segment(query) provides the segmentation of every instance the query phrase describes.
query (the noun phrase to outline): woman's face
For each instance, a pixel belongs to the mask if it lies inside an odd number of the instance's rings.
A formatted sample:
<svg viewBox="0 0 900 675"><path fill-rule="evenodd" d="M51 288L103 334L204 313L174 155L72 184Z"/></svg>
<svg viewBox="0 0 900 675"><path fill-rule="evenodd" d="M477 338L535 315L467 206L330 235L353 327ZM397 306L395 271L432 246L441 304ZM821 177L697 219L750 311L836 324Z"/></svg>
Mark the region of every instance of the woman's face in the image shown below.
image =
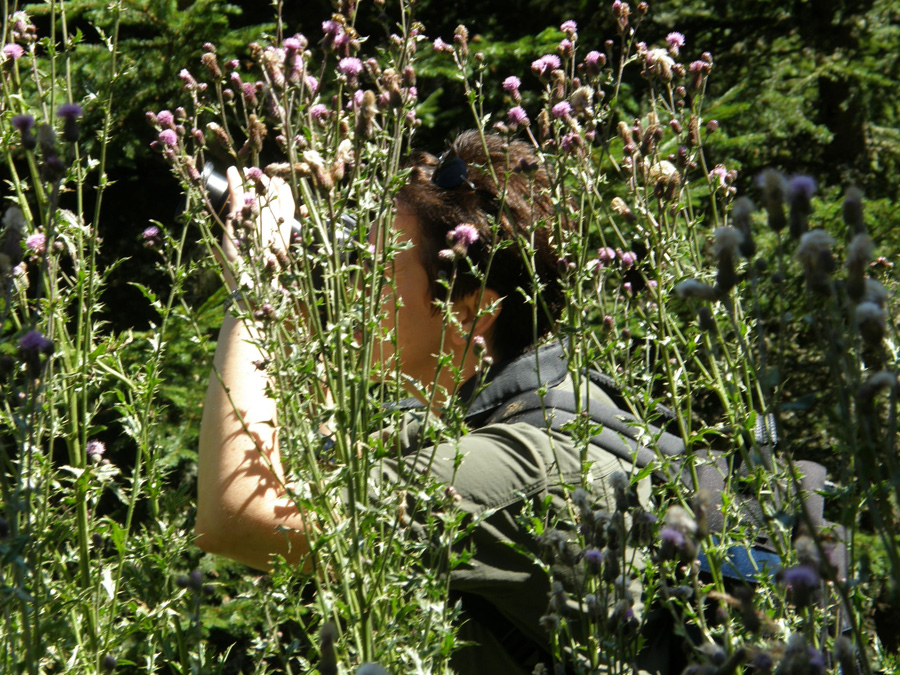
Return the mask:
<svg viewBox="0 0 900 675"><path fill-rule="evenodd" d="M425 385L430 388L435 381L438 363L438 354L451 348L443 338L445 327L441 311L436 311L426 271L420 260L419 249L421 234L418 220L406 206L399 204L392 223L397 243L408 243L412 245L399 251L386 264L386 279L383 287L380 307L381 315L381 334L373 347L373 365L389 371L399 369L404 376L412 380L407 387L412 393L419 393L414 383ZM376 227L370 234L370 243L376 246L376 258L380 257L380 238Z"/></svg>

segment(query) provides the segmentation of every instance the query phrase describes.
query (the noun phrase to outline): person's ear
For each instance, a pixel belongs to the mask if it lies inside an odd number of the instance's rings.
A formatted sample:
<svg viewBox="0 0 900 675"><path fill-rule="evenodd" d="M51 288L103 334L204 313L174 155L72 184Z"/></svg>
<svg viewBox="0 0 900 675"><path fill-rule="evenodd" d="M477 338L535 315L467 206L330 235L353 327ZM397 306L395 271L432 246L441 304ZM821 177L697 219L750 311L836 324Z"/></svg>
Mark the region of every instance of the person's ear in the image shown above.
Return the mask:
<svg viewBox="0 0 900 675"><path fill-rule="evenodd" d="M454 312L459 323L460 330L449 331L449 338L454 345L461 346L467 342L470 336L488 338L502 308L502 301L500 296L494 289L486 288L482 291L475 291L454 301Z"/></svg>

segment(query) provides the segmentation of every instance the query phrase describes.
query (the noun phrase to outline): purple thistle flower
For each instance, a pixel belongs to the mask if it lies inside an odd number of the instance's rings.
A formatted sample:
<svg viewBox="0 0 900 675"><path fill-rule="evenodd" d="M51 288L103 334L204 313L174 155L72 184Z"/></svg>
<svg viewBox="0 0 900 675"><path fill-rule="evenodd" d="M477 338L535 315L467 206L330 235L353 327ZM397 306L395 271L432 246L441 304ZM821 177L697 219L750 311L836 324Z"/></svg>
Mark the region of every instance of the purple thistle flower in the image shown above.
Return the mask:
<svg viewBox="0 0 900 675"><path fill-rule="evenodd" d="M307 75L305 82L307 87L312 95L314 95L318 92L319 86L319 82L317 78L311 75Z"/></svg>
<svg viewBox="0 0 900 675"><path fill-rule="evenodd" d="M447 53L453 51L453 47L444 41L442 38L438 37L433 41L433 47L434 51Z"/></svg>
<svg viewBox="0 0 900 675"><path fill-rule="evenodd" d="M518 90L521 85L521 81L518 77L514 76L509 76L503 81L502 86L504 90L510 93L518 92Z"/></svg>
<svg viewBox="0 0 900 675"><path fill-rule="evenodd" d="M64 120L63 136L66 141L73 143L78 140L80 134L77 122L77 118L81 116L83 112L81 106L75 103L67 103L60 106L57 111L58 116Z"/></svg>
<svg viewBox="0 0 900 675"><path fill-rule="evenodd" d="M676 549L680 549L686 545L686 537L684 533L679 530L672 527L664 527L660 532L660 539L662 544L670 546Z"/></svg>
<svg viewBox="0 0 900 675"><path fill-rule="evenodd" d="M286 38L283 43L284 48L289 51L299 51L305 48L304 42L299 36L293 36L295 37Z"/></svg>
<svg viewBox="0 0 900 675"><path fill-rule="evenodd" d="M595 549L590 549L584 553L584 560L589 571L594 574L599 574L601 569L604 557L602 551Z"/></svg>
<svg viewBox="0 0 900 675"><path fill-rule="evenodd" d="M179 77L184 83L185 88L189 90L193 90L198 88L198 85L195 79L190 72L186 69L182 69L179 73Z"/></svg>
<svg viewBox="0 0 900 675"><path fill-rule="evenodd" d="M34 255L38 255L43 254L46 250L46 238L45 234L39 232L28 236L25 240L25 244L28 251Z"/></svg>
<svg viewBox="0 0 900 675"><path fill-rule="evenodd" d="M551 113L554 118L559 119L567 120L570 118L572 111L571 105L566 101L561 101L552 107Z"/></svg>
<svg viewBox="0 0 900 675"><path fill-rule="evenodd" d="M327 116L329 111L326 105L320 103L312 105L309 110L310 115L314 120L319 121L324 120Z"/></svg>
<svg viewBox="0 0 900 675"><path fill-rule="evenodd" d="M720 164L710 171L708 177L711 182L717 182L719 187L725 187L727 184L727 170L725 166Z"/></svg>
<svg viewBox="0 0 900 675"><path fill-rule="evenodd" d="M563 137L560 141L560 148L565 152L571 152L582 146L582 140L578 133L574 132L570 132Z"/></svg>
<svg viewBox="0 0 900 675"><path fill-rule="evenodd" d="M637 261L637 255L633 252L630 251L626 252L617 251L617 254L623 266L627 268L632 267Z"/></svg>
<svg viewBox="0 0 900 675"><path fill-rule="evenodd" d="M606 62L606 56L597 51L591 51L585 56L584 63L588 75L594 77L599 74L601 68Z"/></svg>
<svg viewBox="0 0 900 675"><path fill-rule="evenodd" d="M178 141L178 135L174 130L170 129L165 129L158 134L158 140L166 146L173 147L177 145Z"/></svg>
<svg viewBox="0 0 900 675"><path fill-rule="evenodd" d="M23 47L14 43L10 43L3 46L3 54L7 57L12 60L17 60L24 55L24 51Z"/></svg>
<svg viewBox="0 0 900 675"><path fill-rule="evenodd" d="M826 672L826 662L824 654L819 650L810 646L807 653L808 659L808 663L811 673L820 673L824 675Z"/></svg>
<svg viewBox="0 0 900 675"><path fill-rule="evenodd" d="M508 111L508 121L511 125L522 126L527 126L530 122L526 112L521 106L515 106Z"/></svg>
<svg viewBox="0 0 900 675"><path fill-rule="evenodd" d="M350 78L354 78L363 72L363 68L361 60L355 57L345 57L340 60L338 67L338 71L343 75Z"/></svg>
<svg viewBox="0 0 900 675"><path fill-rule="evenodd" d="M94 439L86 443L86 455L94 461L98 461L92 459L95 457L100 458L105 454L106 450L105 444L101 441Z"/></svg>
<svg viewBox="0 0 900 675"><path fill-rule="evenodd" d="M816 190L816 181L810 177L803 175L796 175L790 179L787 185L787 192L786 196L789 207L789 215L790 233L792 237L799 238L808 228L807 217L811 210L811 198Z"/></svg>
<svg viewBox="0 0 900 675"><path fill-rule="evenodd" d="M174 125L174 116L172 112L168 110L162 110L157 114L156 119L158 124L162 127L170 127ZM232 74L236 76L236 73Z"/></svg>
<svg viewBox="0 0 900 675"><path fill-rule="evenodd" d="M322 23L322 29L324 34L332 36L336 36L344 32L343 27L339 22L332 20L327 20Z"/></svg>
<svg viewBox="0 0 900 675"><path fill-rule="evenodd" d="M150 249L157 247L160 243L160 235L161 233L159 227L151 225L144 229L141 235L141 239L144 247Z"/></svg>
<svg viewBox="0 0 900 675"><path fill-rule="evenodd" d="M75 103L67 103L60 106L57 111L58 116L68 121L81 116L83 111L81 106Z"/></svg>
<svg viewBox="0 0 900 675"><path fill-rule="evenodd" d="M38 330L29 330L19 341L18 346L20 350L25 353L34 355L39 354L52 354L54 347L53 342L42 335Z"/></svg>
<svg viewBox="0 0 900 675"><path fill-rule="evenodd" d="M532 62L531 67L532 72L538 77L542 78L547 76L551 70L558 69L561 63L559 57L553 54L548 54Z"/></svg>
<svg viewBox="0 0 900 675"><path fill-rule="evenodd" d="M799 607L807 606L811 603L815 592L819 588L820 578L818 572L813 568L807 565L799 565L779 571L777 577L778 581L786 588L790 600Z"/></svg>
<svg viewBox="0 0 900 675"><path fill-rule="evenodd" d="M257 84L248 82L249 83L242 83L241 88L241 92L243 96L251 106L257 104Z"/></svg>
<svg viewBox="0 0 900 675"><path fill-rule="evenodd" d="M787 200L790 205L793 205L795 201L801 200L808 203L817 189L816 181L811 177L803 175L796 175L789 180L787 187Z"/></svg>
<svg viewBox="0 0 900 675"><path fill-rule="evenodd" d="M449 243L455 244L462 243L468 246L476 243L479 239L479 235L477 230L473 225L467 224L460 224L446 235Z"/></svg>
<svg viewBox="0 0 900 675"><path fill-rule="evenodd" d="M782 570L780 577L781 583L788 587L795 588L813 588L818 586L819 582L819 576L815 569L806 565L800 565Z"/></svg>
<svg viewBox="0 0 900 675"><path fill-rule="evenodd" d="M350 34L343 30L334 37L333 45L335 49L339 49L346 45L350 42Z"/></svg>
<svg viewBox="0 0 900 675"><path fill-rule="evenodd" d="M678 32L671 32L666 36L666 41L670 47L677 49L683 47L685 44L685 37L682 33Z"/></svg>
<svg viewBox="0 0 900 675"><path fill-rule="evenodd" d="M568 20L563 22L560 27L561 31L565 33L570 36L577 33L577 23L573 20Z"/></svg>
<svg viewBox="0 0 900 675"><path fill-rule="evenodd" d="M13 127L23 134L29 132L36 122L32 116L23 114L13 116L11 120Z"/></svg>
<svg viewBox="0 0 900 675"><path fill-rule="evenodd" d="M609 247L604 247L599 249L598 250L598 259L603 263L611 262L616 259L616 252L613 248Z"/></svg>

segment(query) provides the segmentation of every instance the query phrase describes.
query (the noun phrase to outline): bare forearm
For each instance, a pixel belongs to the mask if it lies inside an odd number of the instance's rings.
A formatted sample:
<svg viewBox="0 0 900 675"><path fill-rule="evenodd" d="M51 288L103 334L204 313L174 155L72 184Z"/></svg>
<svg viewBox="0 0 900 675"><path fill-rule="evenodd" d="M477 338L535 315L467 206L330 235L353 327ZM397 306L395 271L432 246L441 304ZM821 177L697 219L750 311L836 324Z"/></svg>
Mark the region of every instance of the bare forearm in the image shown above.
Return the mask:
<svg viewBox="0 0 900 675"><path fill-rule="evenodd" d="M286 493L278 446L275 402L268 396L266 375L253 365L262 358L258 348L250 343L251 333L244 324L231 316L226 316L219 336L213 370L209 381L200 432L198 482L197 544L205 550L222 554L259 569L269 569L271 554L283 555L290 561L299 562L308 551L307 529L301 514Z"/></svg>

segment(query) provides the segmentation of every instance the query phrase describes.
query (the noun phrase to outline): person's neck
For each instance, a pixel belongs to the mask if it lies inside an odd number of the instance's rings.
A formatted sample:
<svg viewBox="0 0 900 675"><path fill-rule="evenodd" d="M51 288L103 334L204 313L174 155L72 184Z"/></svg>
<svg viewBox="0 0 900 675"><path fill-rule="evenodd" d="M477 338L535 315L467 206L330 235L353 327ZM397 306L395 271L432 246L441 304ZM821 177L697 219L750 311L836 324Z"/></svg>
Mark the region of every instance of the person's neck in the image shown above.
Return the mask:
<svg viewBox="0 0 900 675"><path fill-rule="evenodd" d="M479 364L490 363L491 359L485 359L489 354L480 355L477 360L470 348L465 355L465 362L461 352L450 363L463 363L462 367L456 368L451 365L445 366L438 374L436 380L423 387L418 386L414 383L410 383L407 389L411 396L417 399L428 409L430 414L440 417L449 404L459 396L469 382L480 375ZM437 358L435 366L437 370Z"/></svg>

